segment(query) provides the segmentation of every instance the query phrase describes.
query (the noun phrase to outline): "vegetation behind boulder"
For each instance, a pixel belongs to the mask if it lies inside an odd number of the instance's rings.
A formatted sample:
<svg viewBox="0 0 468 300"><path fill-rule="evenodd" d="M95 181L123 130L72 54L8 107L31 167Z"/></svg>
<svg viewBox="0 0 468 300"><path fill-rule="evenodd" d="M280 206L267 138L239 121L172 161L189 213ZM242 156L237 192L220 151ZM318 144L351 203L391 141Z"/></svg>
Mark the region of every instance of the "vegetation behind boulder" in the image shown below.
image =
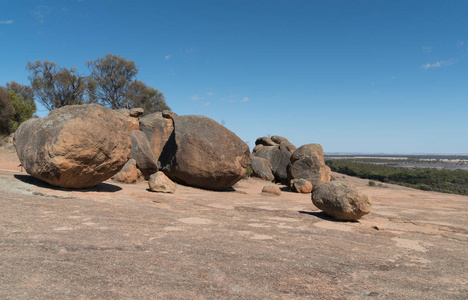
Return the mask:
<svg viewBox="0 0 468 300"><path fill-rule="evenodd" d="M457 194L468 195L468 172L464 170L440 170L432 168L410 168L394 167L383 165L379 165L367 163L360 163L345 159L327 160L326 163L333 171L352 176L400 185L423 190Z"/></svg>

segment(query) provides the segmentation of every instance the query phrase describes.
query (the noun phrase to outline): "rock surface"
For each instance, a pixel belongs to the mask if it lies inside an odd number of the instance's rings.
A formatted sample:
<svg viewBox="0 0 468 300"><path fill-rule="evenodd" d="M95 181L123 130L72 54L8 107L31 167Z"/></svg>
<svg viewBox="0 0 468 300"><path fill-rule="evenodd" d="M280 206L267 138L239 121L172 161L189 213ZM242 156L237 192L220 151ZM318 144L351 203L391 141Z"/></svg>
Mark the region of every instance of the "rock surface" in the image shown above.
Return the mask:
<svg viewBox="0 0 468 300"><path fill-rule="evenodd" d="M129 127L129 130L139 130L139 121L138 117L142 115L145 111L141 108L135 108L133 109L120 109L114 110L117 112L125 116Z"/></svg>
<svg viewBox="0 0 468 300"><path fill-rule="evenodd" d="M355 187L350 183L339 181L335 181L323 184L314 189L312 193L312 200L313 204L330 216L336 219L341 220L354 221L371 212L372 206L371 202L367 196L363 194Z"/></svg>
<svg viewBox="0 0 468 300"><path fill-rule="evenodd" d="M255 144L258 145L271 146L275 146L276 144L275 142L270 139L271 138L264 136L266 137L260 137L256 140Z"/></svg>
<svg viewBox="0 0 468 300"><path fill-rule="evenodd" d="M237 182L243 177L250 162L250 158L249 147L238 137L232 132L213 120L204 116L189 115L185 116L173 116L174 130L164 147L164 149L159 159L161 163L161 170L170 178L179 183L202 188L214 190L223 190L229 188Z"/></svg>
<svg viewBox="0 0 468 300"><path fill-rule="evenodd" d="M307 180L315 187L319 185L330 181L331 171L329 167L325 165L325 162L323 156L323 148L318 144L308 144L300 147L293 153L290 159L290 163L287 167L287 171L288 183L292 180L301 178Z"/></svg>
<svg viewBox="0 0 468 300"><path fill-rule="evenodd" d="M282 142L291 153L292 153L297 149L287 138L280 136L275 135L271 137L271 140L277 144L282 144Z"/></svg>
<svg viewBox="0 0 468 300"><path fill-rule="evenodd" d="M267 185L263 187L262 192L262 193L266 194L270 194L274 195L279 196L281 195L281 191L279 187L272 185Z"/></svg>
<svg viewBox="0 0 468 300"><path fill-rule="evenodd" d="M156 112L145 116L140 119L140 130L145 133L147 138L150 143L151 148L158 161L164 147L174 131L174 127L172 117L177 115L171 112Z"/></svg>
<svg viewBox="0 0 468 300"><path fill-rule="evenodd" d="M151 175L148 180L149 189L154 192L170 193L174 193L176 189L176 187L175 183L168 178L163 172L159 171Z"/></svg>
<svg viewBox="0 0 468 300"><path fill-rule="evenodd" d="M141 131L134 130L130 132L130 136L132 144L132 149L131 156L136 162L136 166L141 172L145 178L147 178L158 171L158 162L152 150L149 142L145 134Z"/></svg>
<svg viewBox="0 0 468 300"><path fill-rule="evenodd" d="M127 183L134 183L138 181L143 179L141 171L137 168L137 165L135 159L131 158L118 173L112 177L112 179L118 182Z"/></svg>
<svg viewBox="0 0 468 300"><path fill-rule="evenodd" d="M272 171L277 181L283 181L287 180L287 167L290 161L291 154L289 150L282 144L274 146L265 146L253 155L257 157L263 158L269 161L272 167Z"/></svg>
<svg viewBox="0 0 468 300"><path fill-rule="evenodd" d="M253 171L252 176L255 177L265 180L269 181L273 181L275 178L273 174L271 169L272 169L271 165L269 161L263 158L253 156L251 159L250 165Z"/></svg>
<svg viewBox="0 0 468 300"><path fill-rule="evenodd" d="M252 153L254 154L264 147L265 146L260 144L258 145L257 145L253 148Z"/></svg>
<svg viewBox="0 0 468 300"><path fill-rule="evenodd" d="M290 185L291 189L296 192L301 193L311 193L313 189L313 185L308 181L304 179L300 178L299 179L295 179L291 180Z"/></svg>
<svg viewBox="0 0 468 300"><path fill-rule="evenodd" d="M108 179L117 173L130 158L131 146L127 121L123 115L103 106L95 104L79 105L67 106L54 110L46 118L33 118L21 124L15 134L14 141L18 156L26 171L33 176L55 186L67 188L85 188L94 186Z"/></svg>

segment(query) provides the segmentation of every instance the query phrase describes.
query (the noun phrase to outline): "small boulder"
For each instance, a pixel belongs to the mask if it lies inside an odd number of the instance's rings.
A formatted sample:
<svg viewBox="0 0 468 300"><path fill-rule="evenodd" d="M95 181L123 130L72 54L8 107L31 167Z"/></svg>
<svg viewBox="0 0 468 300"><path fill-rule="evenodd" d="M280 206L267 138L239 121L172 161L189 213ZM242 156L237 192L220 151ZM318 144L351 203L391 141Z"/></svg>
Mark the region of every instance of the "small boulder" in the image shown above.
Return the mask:
<svg viewBox="0 0 468 300"><path fill-rule="evenodd" d="M137 165L135 159L130 159L118 173L112 177L112 179L118 182L126 183L131 184L129 183L134 183L143 179L141 171L137 168Z"/></svg>
<svg viewBox="0 0 468 300"><path fill-rule="evenodd" d="M264 136L266 137L261 137L256 140L255 144L258 145L270 146L274 146L277 144L270 139L271 138Z"/></svg>
<svg viewBox="0 0 468 300"><path fill-rule="evenodd" d="M284 144L288 150L292 153L297 149L287 138L281 136L277 136L275 135L271 137L271 140L277 144L281 144L284 143Z"/></svg>
<svg viewBox="0 0 468 300"><path fill-rule="evenodd" d="M354 221L371 212L372 204L368 197L360 192L356 187L349 183L340 181L334 181L322 184L313 190L312 195L312 200L313 204L330 216L339 220Z"/></svg>
<svg viewBox="0 0 468 300"><path fill-rule="evenodd" d="M331 171L329 167L325 165L322 146L318 144L308 144L300 147L295 151L293 153L290 158L290 163L287 167L287 172L288 182L294 179L302 178L310 182L315 187L319 185L330 181Z"/></svg>
<svg viewBox="0 0 468 300"><path fill-rule="evenodd" d="M277 196L281 195L281 191L277 186L271 185L267 185L263 187L262 192L262 193L267 194L275 195Z"/></svg>
<svg viewBox="0 0 468 300"><path fill-rule="evenodd" d="M50 184L65 188L86 188L94 186L110 178L121 170L130 157L131 147L127 120L123 115L101 105L95 104L71 105L51 111L47 117L30 119L20 125L14 136L14 142L18 156L27 173Z"/></svg>
<svg viewBox="0 0 468 300"><path fill-rule="evenodd" d="M275 178L273 174L271 169L271 165L269 161L263 158L253 156L251 159L250 165L253 171L252 176L255 177L265 180L269 181L273 181Z"/></svg>
<svg viewBox="0 0 468 300"><path fill-rule="evenodd" d="M252 153L254 153L254 154L264 147L265 146L261 144L257 144L259 145L256 145L253 149Z"/></svg>
<svg viewBox="0 0 468 300"><path fill-rule="evenodd" d="M280 182L287 180L287 167L290 161L291 154L283 144L273 146L265 146L253 155L257 157L263 158L269 161L272 167L272 172L276 180Z"/></svg>
<svg viewBox="0 0 468 300"><path fill-rule="evenodd" d="M154 192L173 193L175 192L176 187L175 183L168 178L163 172L159 171L151 175L148 180L149 188L150 190Z"/></svg>
<svg viewBox="0 0 468 300"><path fill-rule="evenodd" d="M296 192L299 193L311 193L313 189L313 187L311 183L305 179L299 178L300 179L295 179L291 180L290 185L291 189Z"/></svg>
<svg viewBox="0 0 468 300"><path fill-rule="evenodd" d="M145 134L141 131L134 130L130 132L130 136L132 144L132 148L131 157L136 161L136 165L146 179L152 174L156 173L158 170L158 164L157 159L154 154L152 150L149 142Z"/></svg>

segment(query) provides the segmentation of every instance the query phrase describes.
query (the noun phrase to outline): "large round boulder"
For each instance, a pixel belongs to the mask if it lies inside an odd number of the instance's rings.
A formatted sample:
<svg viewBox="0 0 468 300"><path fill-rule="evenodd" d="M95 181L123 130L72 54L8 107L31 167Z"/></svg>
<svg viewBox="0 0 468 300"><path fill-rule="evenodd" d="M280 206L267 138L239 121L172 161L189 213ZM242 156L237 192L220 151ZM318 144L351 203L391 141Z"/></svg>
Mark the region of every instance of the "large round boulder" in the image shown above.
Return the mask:
<svg viewBox="0 0 468 300"><path fill-rule="evenodd" d="M171 179L179 183L202 188L214 190L223 190L230 187L240 180L244 176L250 161L249 147L235 134L210 118L194 115L188 115L184 116L172 116L174 130L164 147L159 159L161 163L161 169Z"/></svg>
<svg viewBox="0 0 468 300"><path fill-rule="evenodd" d="M95 104L67 106L54 110L46 118L33 118L21 124L15 134L14 141L18 156L27 173L52 185L67 188L86 188L94 186L110 178L118 172L130 158L131 150L131 145L127 120L123 115L103 106Z"/></svg>
<svg viewBox="0 0 468 300"><path fill-rule="evenodd" d="M366 214L370 213L372 206L371 202L367 196L363 194L355 187L349 183L338 181L333 181L321 185L314 189L312 193L312 200L313 204L330 216L339 220L347 220L352 221L357 220Z"/></svg>
<svg viewBox="0 0 468 300"><path fill-rule="evenodd" d="M295 150L290 159L290 163L287 167L287 172L288 182L294 179L304 179L310 182L315 187L319 185L330 181L331 171L329 167L325 165L322 146L318 144L308 144L302 146Z"/></svg>

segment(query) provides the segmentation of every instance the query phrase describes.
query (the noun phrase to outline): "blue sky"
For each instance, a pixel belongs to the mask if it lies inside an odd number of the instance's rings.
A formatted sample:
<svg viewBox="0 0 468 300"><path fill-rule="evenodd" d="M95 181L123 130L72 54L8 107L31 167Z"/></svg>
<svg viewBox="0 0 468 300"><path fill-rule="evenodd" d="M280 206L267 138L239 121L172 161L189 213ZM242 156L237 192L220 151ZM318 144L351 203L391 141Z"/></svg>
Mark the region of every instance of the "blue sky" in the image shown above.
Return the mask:
<svg viewBox="0 0 468 300"><path fill-rule="evenodd" d="M85 62L103 56L108 52L133 60L139 67L138 79L162 91L170 108L178 114L201 114L224 124L252 147L257 137L270 134L284 136L297 146L309 143L320 143L326 152L447 153L468 153L468 1L346 1L273 1L201 1L160 1L72 0L68 1L34 0L2 0L0 4L0 86L12 80L25 84L29 83L26 67L27 61L48 60L66 67L76 66L83 75L87 73ZM39 116L48 114L40 106Z"/></svg>

